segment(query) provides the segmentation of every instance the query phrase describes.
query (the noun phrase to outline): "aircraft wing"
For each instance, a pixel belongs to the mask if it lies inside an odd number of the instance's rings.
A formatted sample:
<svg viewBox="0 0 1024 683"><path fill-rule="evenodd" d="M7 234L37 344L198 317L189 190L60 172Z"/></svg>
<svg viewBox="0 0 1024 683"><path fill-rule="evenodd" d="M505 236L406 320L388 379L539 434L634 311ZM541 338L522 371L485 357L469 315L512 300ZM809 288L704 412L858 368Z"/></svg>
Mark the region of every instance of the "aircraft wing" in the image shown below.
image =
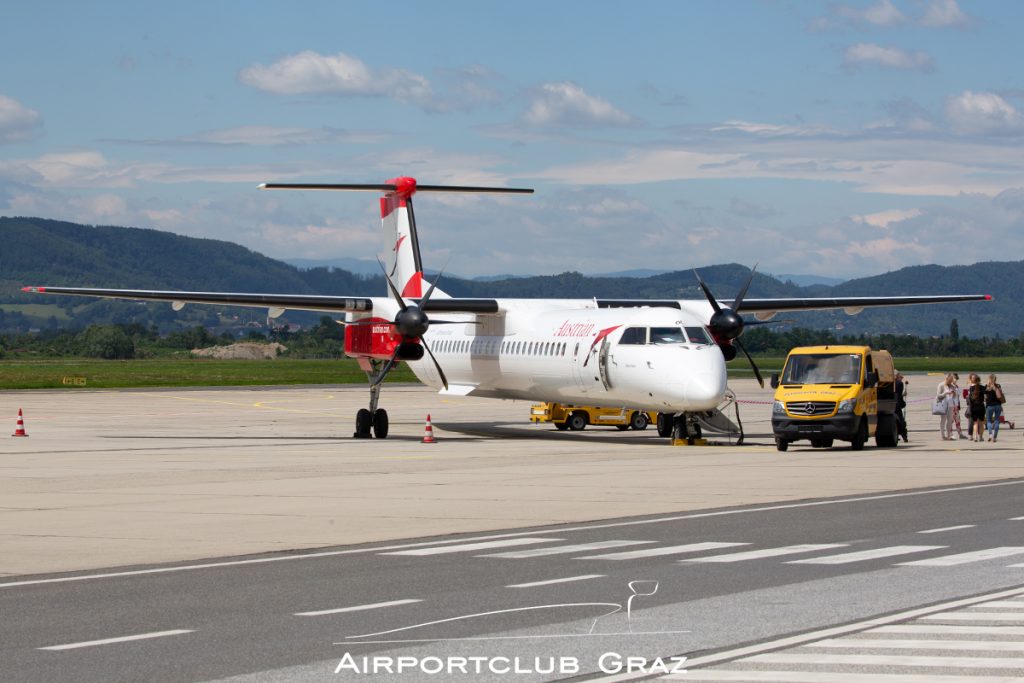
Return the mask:
<svg viewBox="0 0 1024 683"><path fill-rule="evenodd" d="M743 299L741 309L743 313L756 313L767 314L779 312L815 310L842 309L858 312L865 308L874 307L948 303L991 300L993 296L984 294L969 294L963 295L890 296L878 297L838 297L804 298ZM599 308L632 307L639 307L643 306L681 308L683 303L679 300L646 300L598 299L597 303ZM729 306L731 302L721 301L722 306Z"/></svg>
<svg viewBox="0 0 1024 683"><path fill-rule="evenodd" d="M21 288L26 292L172 302L178 308L187 303L213 304L327 312L372 312L374 307L374 297L349 297L318 295L168 291L38 286ZM431 299L424 307L425 311L441 312L498 313L498 302L492 299Z"/></svg>

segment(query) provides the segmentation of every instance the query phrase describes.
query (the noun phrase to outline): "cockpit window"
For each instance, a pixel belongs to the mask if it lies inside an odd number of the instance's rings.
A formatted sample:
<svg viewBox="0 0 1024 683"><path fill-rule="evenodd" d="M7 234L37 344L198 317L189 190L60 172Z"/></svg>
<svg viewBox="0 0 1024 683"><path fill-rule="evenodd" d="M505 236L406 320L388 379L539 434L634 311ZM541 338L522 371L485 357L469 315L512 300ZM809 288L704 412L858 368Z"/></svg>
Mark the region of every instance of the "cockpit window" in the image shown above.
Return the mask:
<svg viewBox="0 0 1024 683"><path fill-rule="evenodd" d="M678 327L652 327L650 333L650 343L655 344L667 344L682 343L687 342L682 329Z"/></svg>
<svg viewBox="0 0 1024 683"><path fill-rule="evenodd" d="M643 327L629 327L624 331L619 343L622 344L627 344L642 345L647 343L647 329Z"/></svg>
<svg viewBox="0 0 1024 683"><path fill-rule="evenodd" d="M712 344L713 342L705 328L701 327L686 327L685 330L688 341L695 344Z"/></svg>

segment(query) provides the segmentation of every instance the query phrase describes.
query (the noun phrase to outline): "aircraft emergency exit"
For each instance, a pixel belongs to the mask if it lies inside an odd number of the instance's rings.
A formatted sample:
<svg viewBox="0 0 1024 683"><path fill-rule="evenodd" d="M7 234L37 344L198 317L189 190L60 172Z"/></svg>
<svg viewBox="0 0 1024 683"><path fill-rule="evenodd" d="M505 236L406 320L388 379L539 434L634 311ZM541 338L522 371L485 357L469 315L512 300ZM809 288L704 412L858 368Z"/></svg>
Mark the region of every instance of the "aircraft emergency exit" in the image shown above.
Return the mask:
<svg viewBox="0 0 1024 683"><path fill-rule="evenodd" d="M437 286L440 275L431 283L424 278L412 201L416 192L533 193L531 189L420 185L411 177L399 177L380 184L263 184L261 190L379 191L386 260L382 264L390 296L370 297L136 290L39 286L22 288L30 292L172 302L176 309L188 303L267 307L275 315L286 309L346 313L345 353L359 362L370 383L369 406L357 412L354 437L388 436L388 415L379 405L381 382L398 362L406 362L420 380L444 394L590 405L620 406L672 415L677 435L688 436L698 413L716 409L727 393L726 363L742 351L763 387L760 371L740 343L745 313L764 323L780 312L842 308L852 314L867 307L988 300L992 297L983 294L876 297L746 299L753 272L731 304L717 300L697 274L704 300L534 299L451 298Z"/></svg>

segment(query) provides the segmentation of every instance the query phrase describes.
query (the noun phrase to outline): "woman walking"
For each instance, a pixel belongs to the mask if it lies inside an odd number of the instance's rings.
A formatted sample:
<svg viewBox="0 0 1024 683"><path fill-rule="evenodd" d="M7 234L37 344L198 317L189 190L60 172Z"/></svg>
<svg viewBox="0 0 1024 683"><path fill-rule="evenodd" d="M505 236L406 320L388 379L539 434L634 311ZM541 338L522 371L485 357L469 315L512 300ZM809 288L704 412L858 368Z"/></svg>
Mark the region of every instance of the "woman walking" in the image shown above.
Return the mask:
<svg viewBox="0 0 1024 683"><path fill-rule="evenodd" d="M954 400L953 396L956 390L954 382L954 378L952 374L947 374L943 382L940 383L937 388L936 401L937 404L941 402L943 409L939 412L940 420L940 435L943 440L950 440L952 437L952 415Z"/></svg>
<svg viewBox="0 0 1024 683"><path fill-rule="evenodd" d="M985 393L984 388L981 384L979 375L972 373L970 376L970 384L968 388L968 406L971 414L972 422L972 432L970 436L972 441L983 441L983 433L985 414L986 410L985 405Z"/></svg>
<svg viewBox="0 0 1024 683"><path fill-rule="evenodd" d="M951 437L955 439L965 439L960 418L961 400L960 402L961 390L959 386L959 376L955 371L952 375L954 379L953 386L954 392L950 398L953 404L952 415L952 420ZM952 433L955 429L955 435Z"/></svg>
<svg viewBox="0 0 1024 683"><path fill-rule="evenodd" d="M984 391L986 408L985 417L990 442L996 442L998 434L1002 413L1002 405L1005 400L1001 387L997 382L995 374L990 374Z"/></svg>

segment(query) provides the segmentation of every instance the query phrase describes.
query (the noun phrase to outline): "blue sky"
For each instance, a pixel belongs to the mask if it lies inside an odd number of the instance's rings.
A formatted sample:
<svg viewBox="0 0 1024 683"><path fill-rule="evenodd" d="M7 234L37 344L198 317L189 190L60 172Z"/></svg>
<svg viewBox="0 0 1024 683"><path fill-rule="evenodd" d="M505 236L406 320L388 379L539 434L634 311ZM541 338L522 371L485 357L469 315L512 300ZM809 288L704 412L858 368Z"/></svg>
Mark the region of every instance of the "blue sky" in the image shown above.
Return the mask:
<svg viewBox="0 0 1024 683"><path fill-rule="evenodd" d="M602 272L639 268L678 269L725 262L758 263L765 272L855 277L922 263L958 264L1024 258L1024 53L1019 36L1024 4L1009 1L873 0L866 2L530 2L303 2L68 3L43 1L5 6L0 77L0 214L141 227L234 241L276 258L371 258L381 251L376 202L366 194L259 192L260 181L375 182L406 174L425 182L536 187L534 197L417 196L417 216L426 264L460 274Z"/></svg>

